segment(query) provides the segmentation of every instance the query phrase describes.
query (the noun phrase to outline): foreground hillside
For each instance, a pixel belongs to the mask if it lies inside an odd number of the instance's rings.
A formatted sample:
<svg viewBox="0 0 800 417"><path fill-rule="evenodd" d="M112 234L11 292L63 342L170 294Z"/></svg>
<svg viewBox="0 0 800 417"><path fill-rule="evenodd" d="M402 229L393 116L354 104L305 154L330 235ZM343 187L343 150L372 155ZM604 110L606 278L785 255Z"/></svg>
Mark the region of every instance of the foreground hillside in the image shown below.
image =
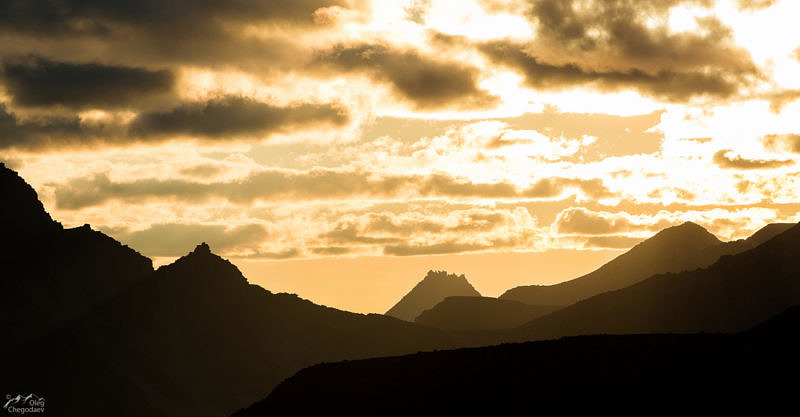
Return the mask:
<svg viewBox="0 0 800 417"><path fill-rule="evenodd" d="M0 265L2 322L0 392L32 392L47 399L47 415L82 416L225 416L265 396L275 385L302 368L321 362L402 354L454 346L442 331L380 315L362 315L319 306L290 294L274 294L248 282L234 265L212 253L205 243L172 264L153 271L150 260L89 227L64 230L47 215L32 189L15 173L2 167L0 178L7 211L19 213L14 217L0 217L5 229L15 231L0 237L7 261Z"/></svg>
<svg viewBox="0 0 800 417"><path fill-rule="evenodd" d="M324 364L305 369L281 384L263 401L237 413L235 417L259 417L292 413L310 415L317 412L346 415L418 414L433 415L503 415L597 413L657 415L695 413L752 413L761 415L793 409L795 402L794 382L800 366L796 352L800 345L800 308L794 308L752 330L734 335L710 334L672 335L584 336L551 341L424 353L399 357Z"/></svg>

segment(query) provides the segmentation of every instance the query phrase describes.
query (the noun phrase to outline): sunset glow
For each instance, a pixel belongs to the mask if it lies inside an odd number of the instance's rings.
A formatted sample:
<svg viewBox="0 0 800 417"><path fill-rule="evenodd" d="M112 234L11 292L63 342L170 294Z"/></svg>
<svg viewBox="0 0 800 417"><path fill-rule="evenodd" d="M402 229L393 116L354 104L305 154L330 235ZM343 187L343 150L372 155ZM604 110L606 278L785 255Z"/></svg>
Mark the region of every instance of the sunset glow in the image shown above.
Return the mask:
<svg viewBox="0 0 800 417"><path fill-rule="evenodd" d="M558 282L591 270L663 228L692 220L725 241L746 237L770 222L800 222L800 38L796 36L800 2L733 0L639 2L630 0L441 0L308 0L281 7L253 7L239 1L182 15L180 6L158 15L120 15L108 4L68 12L57 27L27 15L5 23L0 32L0 159L33 185L51 216L69 228L87 223L161 263L170 262L204 241L243 270L250 280L271 290L293 292L321 303L357 312L383 312L430 268L467 274L481 294L495 296L514 285Z"/></svg>

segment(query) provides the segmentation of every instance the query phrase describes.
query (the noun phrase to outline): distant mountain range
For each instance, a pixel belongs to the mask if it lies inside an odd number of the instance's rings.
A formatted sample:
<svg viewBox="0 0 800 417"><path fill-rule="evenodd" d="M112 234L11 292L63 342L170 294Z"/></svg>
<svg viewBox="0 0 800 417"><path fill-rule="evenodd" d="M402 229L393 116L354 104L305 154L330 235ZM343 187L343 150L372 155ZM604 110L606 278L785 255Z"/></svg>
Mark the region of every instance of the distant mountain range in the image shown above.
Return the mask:
<svg viewBox="0 0 800 417"><path fill-rule="evenodd" d="M709 266L722 256L736 254L753 248L786 230L794 224L770 224L746 240L723 243L715 236L697 224L690 222L665 229L609 262L597 270L581 277L554 285L545 286L535 285L512 288L498 298L518 301L533 305L569 305L598 294L623 288L641 281L655 274L688 271Z"/></svg>
<svg viewBox="0 0 800 417"><path fill-rule="evenodd" d="M465 330L482 330L505 329L517 327L534 319L562 308L561 306L534 306L511 300L506 300L489 297L472 297L457 296L448 297L430 309L424 311L414 320L417 323L454 331Z"/></svg>
<svg viewBox="0 0 800 417"><path fill-rule="evenodd" d="M779 223L767 225L748 238L724 243L699 225L689 222L665 229L591 273L576 279L549 286L524 286L511 289L497 299L486 297L449 297L422 313L414 321L452 331L477 330L501 330L518 326L579 301L606 292L627 287L660 273L687 271L707 267L723 256L741 253L758 246L794 226L790 223Z"/></svg>
<svg viewBox="0 0 800 417"><path fill-rule="evenodd" d="M411 322L424 311L433 307L447 297L458 296L469 296L480 297L481 295L466 279L464 275L449 274L445 271L429 271L422 281L421 281L395 305L384 314Z"/></svg>
<svg viewBox="0 0 800 417"><path fill-rule="evenodd" d="M0 317L2 321L0 392L34 392L47 399L48 415L115 416L223 416L263 398L278 383L301 368L321 362L392 355L453 347L451 339L442 331L380 315L362 315L319 306L290 294L274 294L248 283L235 266L211 252L205 243L175 262L153 272L150 260L87 226L64 230L47 215L33 190L15 172L1 166L0 177L4 199L0 226L4 230L2 246Z"/></svg>
<svg viewBox="0 0 800 417"><path fill-rule="evenodd" d="M576 335L607 333L620 334L644 333L703 332L732 332L744 330L794 305L800 305L800 259L797 255L797 249L800 245L800 225L794 225L789 229L752 249L735 255L725 255L708 268L678 273L659 274L625 288L598 295L532 321L514 330L512 335L502 335L499 340L537 340Z"/></svg>
<svg viewBox="0 0 800 417"><path fill-rule="evenodd" d="M800 371L797 352L800 347L800 308L795 307L751 330L734 335L704 334L585 336L549 341L421 353L405 356L323 364L304 369L282 383L264 400L233 415L237 417L262 417L287 414L304 415L402 415L569 415L586 414L635 415L680 415L701 413L711 415L781 415L796 406L796 386L793 382Z"/></svg>

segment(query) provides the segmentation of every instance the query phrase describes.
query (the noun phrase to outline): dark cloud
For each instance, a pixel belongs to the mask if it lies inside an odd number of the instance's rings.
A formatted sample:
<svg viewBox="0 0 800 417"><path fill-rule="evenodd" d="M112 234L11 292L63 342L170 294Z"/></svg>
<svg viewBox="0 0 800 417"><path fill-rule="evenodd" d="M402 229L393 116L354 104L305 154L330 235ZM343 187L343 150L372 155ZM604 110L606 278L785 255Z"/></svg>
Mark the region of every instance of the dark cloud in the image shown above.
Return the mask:
<svg viewBox="0 0 800 417"><path fill-rule="evenodd" d="M518 196L518 193L514 185L507 183L475 183L465 180L459 180L449 176L440 174L432 174L425 182L420 189L420 192L425 195L433 194L435 195L466 196L473 196L503 198L508 198Z"/></svg>
<svg viewBox="0 0 800 417"><path fill-rule="evenodd" d="M228 24L265 23L281 23L308 24L313 22L313 13L320 8L332 6L347 6L347 2L338 0L294 0L290 2L275 0L232 0L221 2L213 0L177 0L166 2L158 0L107 1L103 0L4 0L0 5L0 26L3 30L42 36L95 35L107 35L115 30L129 30L142 31L154 36L186 37L205 31L222 31Z"/></svg>
<svg viewBox="0 0 800 417"><path fill-rule="evenodd" d="M299 104L286 107L282 107L239 96L226 96L203 102L186 104L165 112L142 113L131 122L130 131L137 136L189 135L213 138L219 138L239 136L256 136L285 131L290 128L323 124L343 125L348 119L344 109L328 104Z"/></svg>
<svg viewBox="0 0 800 417"><path fill-rule="evenodd" d="M365 228L366 232L381 232L399 235L407 236L417 232L439 233L444 230L444 225L428 220L420 220L398 219L389 214L372 214Z"/></svg>
<svg viewBox="0 0 800 417"><path fill-rule="evenodd" d="M0 103L0 149L11 148L36 149L69 145L78 145L82 143L96 141L104 134L113 134L112 130L102 126L92 126L82 125L78 116L69 117L47 116L34 117L23 120L14 113L8 111L5 103Z"/></svg>
<svg viewBox="0 0 800 417"><path fill-rule="evenodd" d="M127 107L146 99L171 94L175 83L175 77L171 72L164 70L155 70L89 63L78 63L56 62L39 57L30 57L16 62L8 61L4 63L2 73L5 86L15 105L28 106L49 106L58 105L75 108L114 108Z"/></svg>
<svg viewBox="0 0 800 417"><path fill-rule="evenodd" d="M352 249L347 247L335 246L329 247L321 247L311 248L311 252L315 254L328 255L340 255L349 253Z"/></svg>
<svg viewBox="0 0 800 417"><path fill-rule="evenodd" d="M713 162L723 169L770 169L791 165L795 162L791 160L773 160L751 159L747 159L739 155L729 155L735 151L729 149L724 149L715 153L713 157Z"/></svg>
<svg viewBox="0 0 800 417"><path fill-rule="evenodd" d="M228 182L200 183L173 179L163 180L155 178L124 182L112 182L107 175L99 174L89 178L79 178L55 186L56 205L61 209L75 209L102 204L109 200L138 201L153 199L173 199L181 201L198 202L214 198L223 198L236 203L245 203L276 198L293 199L323 199L359 195L393 195L404 186L416 179L399 177L372 178L369 173L317 169L312 171L298 172L276 170L259 172L241 180Z"/></svg>
<svg viewBox="0 0 800 417"><path fill-rule="evenodd" d="M294 248L290 248L283 251L274 252L264 251L257 251L247 254L243 256L236 256L237 258L258 259L267 259L278 260L289 259L297 257L301 255L301 253L298 249Z"/></svg>
<svg viewBox="0 0 800 417"><path fill-rule="evenodd" d="M460 243L456 241L450 241L446 242L427 245L410 245L406 244L389 246L384 247L384 255L402 256L429 255L478 251L492 248L491 246L468 243Z"/></svg>
<svg viewBox="0 0 800 417"><path fill-rule="evenodd" d="M267 235L267 231L262 225L254 224L235 227L228 227L221 225L184 224L167 223L169 224L155 224L144 230L131 232L112 232L115 238L148 256L183 256L199 243L205 241L215 250L222 253L249 248L265 239Z"/></svg>
<svg viewBox="0 0 800 417"><path fill-rule="evenodd" d="M595 248L618 249L627 249L632 247L641 242L644 239L635 237L621 236L594 236L586 238L584 245L588 247Z"/></svg>
<svg viewBox="0 0 800 417"><path fill-rule="evenodd" d="M339 45L329 50L318 52L312 67L319 71L336 72L340 71L365 73L377 81L388 83L396 93L404 99L411 101L417 108L426 109L450 106L461 108L475 108L486 107L496 102L498 99L477 87L479 72L477 68L470 67L462 63L426 56L412 50L398 50L388 46L371 44L363 44L352 46Z"/></svg>
<svg viewBox="0 0 800 417"><path fill-rule="evenodd" d="M472 252L513 247L525 242L523 237L513 237L508 239L497 239L482 243L477 243L461 242L457 240L449 240L441 242L426 244L427 243L411 244L407 243L396 245L385 246L383 251L385 255L401 256L432 255L465 252Z"/></svg>
<svg viewBox="0 0 800 417"><path fill-rule="evenodd" d="M737 92L743 80L731 77L722 70L700 70L693 72L681 72L668 69L662 69L652 73L636 68L613 70L586 68L574 63L558 64L551 64L526 52L524 45L508 41L496 41L483 44L478 48L494 62L521 71L525 76L526 84L536 89L551 90L559 90L584 85L589 85L601 90L608 91L623 89L635 89L645 94L676 101L685 100L693 96L707 94L724 97L731 96Z"/></svg>
<svg viewBox="0 0 800 417"><path fill-rule="evenodd" d="M153 178L124 182L112 182L104 173L88 178L77 178L61 184L54 184L56 204L59 209L78 209L102 204L113 199L130 202L156 199L168 199L192 202L199 202L214 198L226 199L232 202L247 204L252 202L276 199L301 200L321 200L335 198L361 196L379 197L386 196L430 196L496 198L553 198L562 196L572 188L590 198L604 198L612 195L599 179L590 180L558 178L540 180L533 188L519 192L509 183L474 183L445 176L440 174L433 176L379 176L369 172L314 169L307 171L295 171L273 170L259 172L240 180L225 182L200 183L178 179L159 179ZM492 219L484 219L475 223L487 222Z"/></svg>
<svg viewBox="0 0 800 417"><path fill-rule="evenodd" d="M800 153L800 134L770 134L772 135L767 135L762 138L763 143L769 148L777 150L784 150L796 153Z"/></svg>
<svg viewBox="0 0 800 417"><path fill-rule="evenodd" d="M128 123L115 119L100 123L84 122L76 115L70 117L56 116L33 117L22 119L9 111L4 103L0 103L0 148L15 148L37 150L54 148L119 145L144 142L161 142L171 140L176 136L185 135L217 140L232 140L240 138L257 138L285 132L326 125L341 126L349 120L344 110L337 105L303 103L282 107L239 96L224 96L204 102L187 103L163 112L141 113Z"/></svg>
<svg viewBox="0 0 800 417"><path fill-rule="evenodd" d="M613 234L629 231L632 225L629 220L623 217L606 217L579 207L572 207L562 211L557 217L555 221L558 232L562 234L594 235Z"/></svg>
<svg viewBox="0 0 800 417"><path fill-rule="evenodd" d="M375 244L381 244L397 242L400 240L392 237L373 237L361 235L358 229L358 226L352 223L343 222L337 225L335 229L322 235L323 238L336 243L352 243Z"/></svg>
<svg viewBox="0 0 800 417"><path fill-rule="evenodd" d="M651 2L628 0L529 0L526 14L535 26L537 34L534 40L525 43L508 40L499 40L477 44L478 49L494 62L524 73L527 84L534 88L556 90L585 85L601 90L634 89L644 94L674 101L683 101L699 95L726 97L733 95L760 75L748 53L734 44L730 29L714 18L696 19L700 30L692 32L672 33L665 22L652 27L648 22L659 21L666 22L671 7L680 4L692 4L708 7L714 3L710 0L666 0Z"/></svg>
<svg viewBox="0 0 800 417"><path fill-rule="evenodd" d="M185 168L179 170L180 174L192 177L201 178L209 178L218 175L226 170L222 166L210 164L202 164L194 166Z"/></svg>
<svg viewBox="0 0 800 417"><path fill-rule="evenodd" d="M523 196L537 198L550 198L562 196L565 191L571 188L579 190L586 196L595 199L612 197L615 195L610 192L601 179L578 179L554 177L539 180L532 186L523 192Z"/></svg>

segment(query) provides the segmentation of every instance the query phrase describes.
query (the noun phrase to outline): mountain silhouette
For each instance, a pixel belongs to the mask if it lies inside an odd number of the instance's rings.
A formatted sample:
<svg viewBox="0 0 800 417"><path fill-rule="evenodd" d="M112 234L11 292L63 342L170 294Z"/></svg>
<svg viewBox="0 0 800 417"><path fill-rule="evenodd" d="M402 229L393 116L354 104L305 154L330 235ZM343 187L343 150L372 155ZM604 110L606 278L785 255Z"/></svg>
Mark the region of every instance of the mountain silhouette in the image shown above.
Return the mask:
<svg viewBox="0 0 800 417"><path fill-rule="evenodd" d="M422 410L428 415L523 415L533 412L546 414L631 414L678 415L687 413L719 413L763 415L778 414L794 408L796 400L794 380L800 368L797 350L800 346L800 308L795 307L753 329L738 334L606 335L573 337L559 340L421 353L405 356L323 364L304 369L282 383L264 400L236 413L234 417L261 417L291 413L299 415L381 415L390 410L393 415L416 415Z"/></svg>
<svg viewBox="0 0 800 417"><path fill-rule="evenodd" d="M560 306L534 306L511 300L506 300L489 297L473 297L455 296L448 297L430 309L426 310L416 318L414 322L448 330L485 330L513 328L561 308Z"/></svg>
<svg viewBox="0 0 800 417"><path fill-rule="evenodd" d="M591 273L575 279L557 284L545 286L539 285L523 286L510 289L500 296L501 299L514 300L533 305L560 305L565 306L601 293L626 287L658 273L677 272L696 269L714 253L704 257L697 256L701 252L724 244L707 230L692 222L687 222L681 225L664 229ZM718 257L707 263L713 263Z"/></svg>
<svg viewBox="0 0 800 417"><path fill-rule="evenodd" d="M456 296L472 296L477 297L481 296L466 279L464 275L449 274L445 271L435 271L431 270L417 285L396 304L384 314L411 322L424 311L433 307L447 297Z"/></svg>
<svg viewBox="0 0 800 417"><path fill-rule="evenodd" d="M0 392L33 392L47 399L48 415L180 416L225 416L265 396L275 385L298 370L316 363L401 354L453 347L450 337L440 330L376 314L365 315L346 312L314 304L290 294L275 294L249 283L233 264L212 253L208 245L200 244L191 253L154 271L150 260L87 226L64 230L47 215L32 189L15 173L5 168L0 174L1 192L8 197L4 213L20 212L17 218L2 217L3 225L15 233L2 236L4 249L21 257L2 267L2 322ZM25 254L16 249L16 240L26 238Z"/></svg>
<svg viewBox="0 0 800 417"><path fill-rule="evenodd" d="M4 196L4 202L0 206L0 229L4 231L0 243L0 327L3 337L0 349L0 354L39 337L60 324L86 313L99 303L133 285L153 271L151 260L88 226L66 229L52 219L38 199L36 192L16 173L0 163L0 191Z"/></svg>
<svg viewBox="0 0 800 417"><path fill-rule="evenodd" d="M794 226L753 249L734 255L725 255L708 268L679 273L659 274L626 288L598 295L537 319L513 330L513 336L503 336L501 340L536 340L586 334L674 333L689 332L731 332L746 329L791 306L800 304L800 259L797 255L797 249L800 245L800 224Z"/></svg>

